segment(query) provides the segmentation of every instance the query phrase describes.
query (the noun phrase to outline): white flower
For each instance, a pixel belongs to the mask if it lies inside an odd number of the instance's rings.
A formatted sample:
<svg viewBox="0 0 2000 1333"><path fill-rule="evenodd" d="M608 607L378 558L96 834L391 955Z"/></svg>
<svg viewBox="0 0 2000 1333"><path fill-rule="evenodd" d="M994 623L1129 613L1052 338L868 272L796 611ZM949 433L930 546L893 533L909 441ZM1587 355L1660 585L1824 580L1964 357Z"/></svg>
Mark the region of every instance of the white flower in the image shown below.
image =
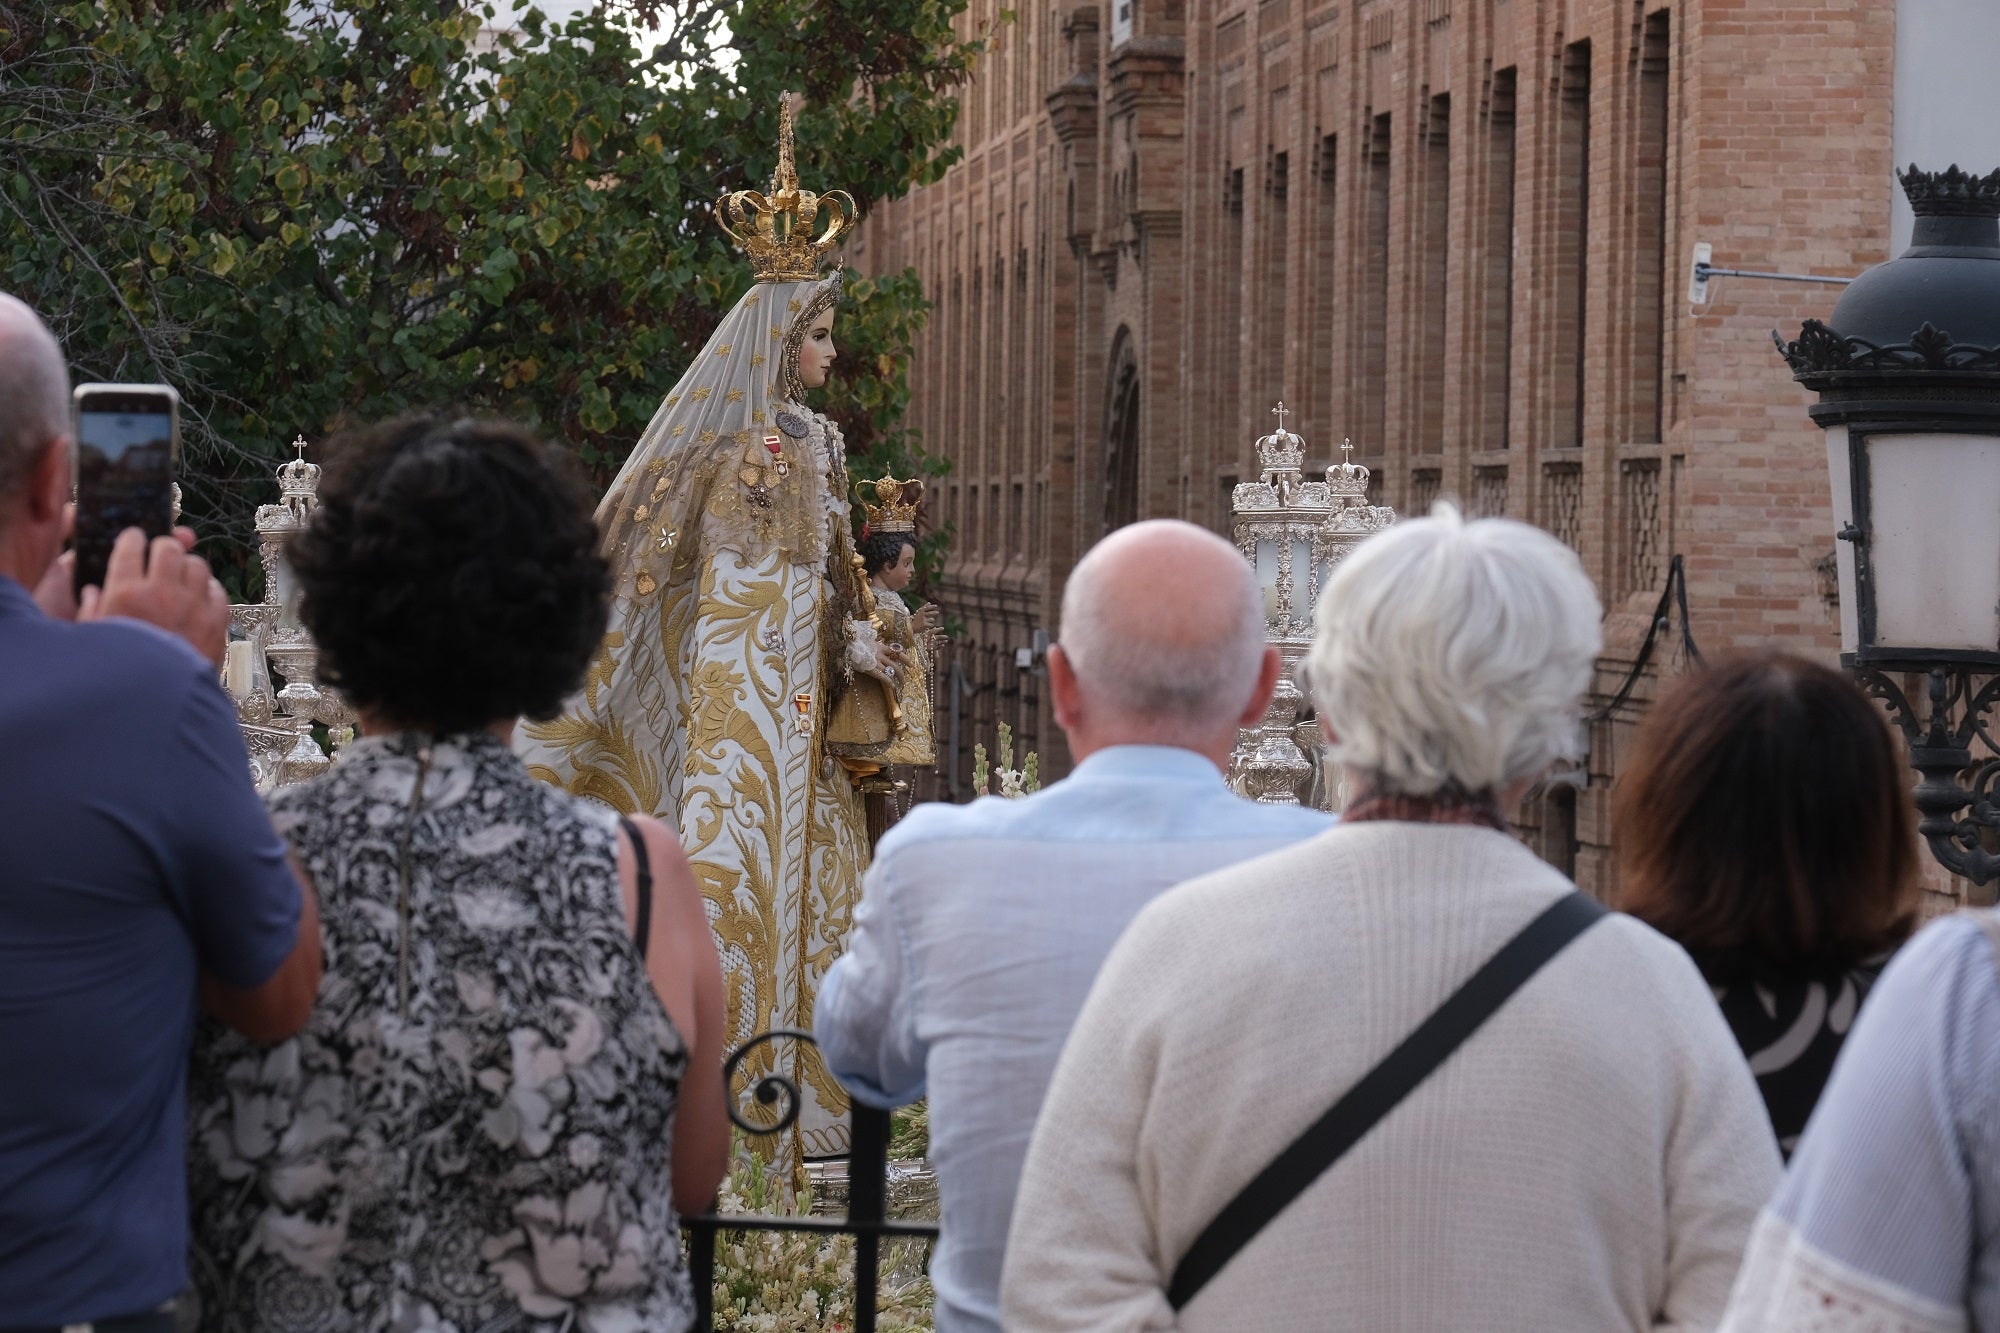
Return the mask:
<svg viewBox="0 0 2000 1333"><path fill-rule="evenodd" d="M540 918L531 906L513 894L498 888L460 890L452 895L452 901L463 924L470 930L506 932L524 930L537 925Z"/></svg>
<svg viewBox="0 0 2000 1333"><path fill-rule="evenodd" d="M458 841L459 849L468 856L487 857L495 855L512 846L524 836L524 830L516 825L505 823L496 823L483 828L476 828L461 835Z"/></svg>
<svg viewBox="0 0 2000 1333"><path fill-rule="evenodd" d="M481 1088L503 1095L500 1104L488 1112L483 1121L484 1131L502 1147L518 1146L525 1156L539 1157L549 1151L561 1126L560 1112L572 1098L571 1073L594 1059L603 1047L604 1029L596 1013L570 1000L556 1000L554 1005L571 1019L570 1030L561 1048L551 1046L542 1032L531 1028L516 1029L509 1035L512 1069L511 1079L500 1070L488 1068L476 1076Z"/></svg>
<svg viewBox="0 0 2000 1333"><path fill-rule="evenodd" d="M461 968L454 971L454 979L460 1000L467 1010L473 1013L485 1013L494 1010L498 1003L498 993L493 979L490 975Z"/></svg>
<svg viewBox="0 0 2000 1333"><path fill-rule="evenodd" d="M578 1301L636 1291L646 1280L645 1233L638 1225L622 1224L607 1184L590 1180L569 1193L560 1203L545 1196L530 1197L517 1204L513 1212L520 1227L482 1243L481 1253L526 1314L551 1318L570 1312Z"/></svg>

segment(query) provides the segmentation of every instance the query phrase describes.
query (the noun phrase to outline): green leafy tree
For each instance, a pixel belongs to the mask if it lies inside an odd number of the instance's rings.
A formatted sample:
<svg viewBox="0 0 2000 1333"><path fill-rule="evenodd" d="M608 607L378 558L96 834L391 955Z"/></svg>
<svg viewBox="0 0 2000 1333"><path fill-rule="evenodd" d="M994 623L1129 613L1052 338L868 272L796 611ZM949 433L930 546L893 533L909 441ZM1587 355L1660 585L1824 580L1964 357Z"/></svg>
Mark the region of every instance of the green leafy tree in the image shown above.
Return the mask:
<svg viewBox="0 0 2000 1333"><path fill-rule="evenodd" d="M35 305L57 330L82 377L167 381L184 396L189 514L231 540L220 560L247 549L248 517L291 439L408 409L456 406L517 417L566 442L602 478L620 463L681 368L750 277L710 214L717 195L769 176L781 90L800 89L799 168L809 185L847 188L864 208L938 176L953 159L954 95L980 45L953 33L964 0L740 0L604 5L558 26L528 9L503 32L486 4L403 5L371 0L0 0L0 284ZM927 309L913 274L854 275L839 337L848 373L828 400L866 466L923 466L918 442L900 427L911 343Z"/></svg>

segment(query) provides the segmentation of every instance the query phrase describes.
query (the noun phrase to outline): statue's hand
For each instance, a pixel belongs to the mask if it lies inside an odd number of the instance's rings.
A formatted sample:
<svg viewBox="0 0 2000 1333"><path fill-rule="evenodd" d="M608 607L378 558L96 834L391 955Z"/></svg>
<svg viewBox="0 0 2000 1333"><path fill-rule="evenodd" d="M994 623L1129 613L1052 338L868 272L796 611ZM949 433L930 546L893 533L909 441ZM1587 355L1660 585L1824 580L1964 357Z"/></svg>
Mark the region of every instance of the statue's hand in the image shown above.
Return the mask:
<svg viewBox="0 0 2000 1333"><path fill-rule="evenodd" d="M894 688L901 659L900 646L881 637L879 630L871 619L850 620L847 627L848 641L846 649L847 663L851 669L880 679Z"/></svg>

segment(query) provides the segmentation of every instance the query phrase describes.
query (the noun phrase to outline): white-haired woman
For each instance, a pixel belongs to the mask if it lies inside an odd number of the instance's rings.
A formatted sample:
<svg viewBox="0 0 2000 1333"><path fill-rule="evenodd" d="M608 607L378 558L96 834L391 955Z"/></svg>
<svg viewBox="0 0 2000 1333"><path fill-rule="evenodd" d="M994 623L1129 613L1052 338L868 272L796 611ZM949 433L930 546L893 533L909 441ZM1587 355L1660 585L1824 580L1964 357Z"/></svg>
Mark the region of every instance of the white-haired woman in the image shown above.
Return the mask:
<svg viewBox="0 0 2000 1333"><path fill-rule="evenodd" d="M1573 553L1543 532L1505 519L1470 522L1445 506L1369 540L1334 573L1320 601L1309 669L1315 702L1353 794L1339 827L1292 848L1183 884L1144 909L1110 956L1062 1056L1028 1156L1008 1250L1003 1299L1009 1329L1708 1329L1720 1315L1754 1216L1778 1180L1779 1157L1753 1081L1697 970L1679 948L1631 917L1597 918L1566 879L1510 837L1504 815L1535 780L1580 747L1580 705L1600 645L1598 600ZM1456 993L1460 1045L1426 1034L1392 1077L1372 1071ZM1539 947L1540 968L1514 967L1517 985L1459 989L1505 947L1516 964ZM1332 1128L1308 1129L1344 1100ZM1305 1145L1246 1193L1295 1144Z"/></svg>

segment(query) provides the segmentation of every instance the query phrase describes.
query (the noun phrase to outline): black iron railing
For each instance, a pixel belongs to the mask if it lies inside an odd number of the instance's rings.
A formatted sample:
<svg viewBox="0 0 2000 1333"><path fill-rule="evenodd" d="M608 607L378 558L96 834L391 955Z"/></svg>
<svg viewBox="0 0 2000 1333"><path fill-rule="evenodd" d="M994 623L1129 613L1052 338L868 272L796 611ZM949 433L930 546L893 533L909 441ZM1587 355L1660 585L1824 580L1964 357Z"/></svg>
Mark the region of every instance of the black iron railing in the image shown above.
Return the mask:
<svg viewBox="0 0 2000 1333"><path fill-rule="evenodd" d="M876 1328L882 1240L893 1236L935 1240L939 1233L936 1223L894 1221L887 1218L888 1149L891 1123L889 1113L855 1103L850 1112L847 1215L843 1218L708 1213L682 1220L696 1302L696 1331L707 1333L713 1328L716 1235L724 1231L769 1231L851 1235L855 1237L855 1333L873 1333ZM759 1045L787 1038L812 1043L812 1033L795 1029L775 1029L753 1037L731 1053L724 1070L731 1120L748 1135L766 1136L784 1133L797 1120L802 1104L799 1088L789 1077L774 1071L760 1077L751 1092L758 1104L776 1110L776 1120L757 1122L743 1115L737 1106L736 1073L742 1061Z"/></svg>

